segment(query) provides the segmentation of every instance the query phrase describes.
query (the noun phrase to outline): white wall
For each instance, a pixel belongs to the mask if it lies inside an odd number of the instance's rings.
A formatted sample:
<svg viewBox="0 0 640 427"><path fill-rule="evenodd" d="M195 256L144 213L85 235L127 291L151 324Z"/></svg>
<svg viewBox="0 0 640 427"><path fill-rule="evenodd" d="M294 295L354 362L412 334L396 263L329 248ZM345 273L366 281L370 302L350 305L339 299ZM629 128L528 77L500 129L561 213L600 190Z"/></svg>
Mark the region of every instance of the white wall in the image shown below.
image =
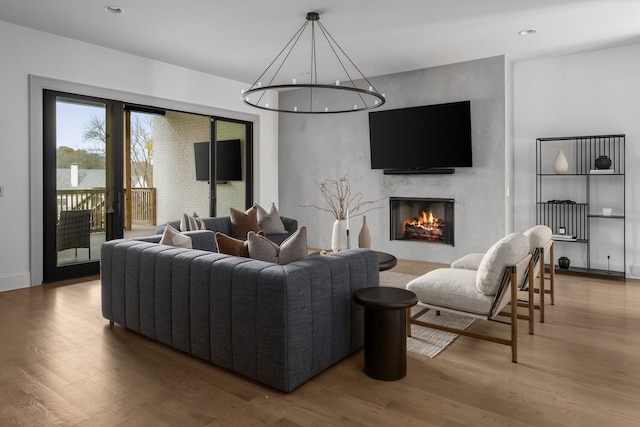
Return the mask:
<svg viewBox="0 0 640 427"><path fill-rule="evenodd" d="M632 277L640 277L640 171L638 167L640 156L640 45L632 46L553 58L515 63L515 113L516 181L515 201L516 207L515 230L524 229L535 222L535 142L537 137L546 137L615 134L626 134L626 271Z"/></svg>
<svg viewBox="0 0 640 427"><path fill-rule="evenodd" d="M42 251L42 169L37 167L39 149L41 153L41 112L38 108L39 93L30 93L30 76L43 76L31 88L45 87L50 84L54 88L81 88L90 93L115 94L130 102L153 102L157 106L255 121L255 155L254 196L256 200L278 200L277 156L278 144L277 114L254 109L243 104L239 95L246 84L56 36L0 22L0 94L0 186L4 186L5 194L0 200L0 223L3 227L0 262L0 291L18 288L40 283L42 275L42 260L36 254Z"/></svg>

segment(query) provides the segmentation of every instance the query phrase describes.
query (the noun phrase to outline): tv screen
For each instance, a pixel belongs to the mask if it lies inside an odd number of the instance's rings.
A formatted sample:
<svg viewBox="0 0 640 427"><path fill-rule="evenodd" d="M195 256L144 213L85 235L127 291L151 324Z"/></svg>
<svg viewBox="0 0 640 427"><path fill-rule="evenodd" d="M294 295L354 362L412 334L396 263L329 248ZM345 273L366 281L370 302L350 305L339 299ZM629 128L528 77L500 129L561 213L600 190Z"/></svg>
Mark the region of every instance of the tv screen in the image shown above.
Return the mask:
<svg viewBox="0 0 640 427"><path fill-rule="evenodd" d="M409 170L462 167L472 167L470 100L450 103L380 111L369 113L371 164L372 169Z"/></svg>
<svg viewBox="0 0 640 427"><path fill-rule="evenodd" d="M217 141L216 146L216 180L221 182L224 181L238 181L242 180L241 140L226 140L224 141ZM194 150L196 170L196 180L209 180L209 142L194 143Z"/></svg>

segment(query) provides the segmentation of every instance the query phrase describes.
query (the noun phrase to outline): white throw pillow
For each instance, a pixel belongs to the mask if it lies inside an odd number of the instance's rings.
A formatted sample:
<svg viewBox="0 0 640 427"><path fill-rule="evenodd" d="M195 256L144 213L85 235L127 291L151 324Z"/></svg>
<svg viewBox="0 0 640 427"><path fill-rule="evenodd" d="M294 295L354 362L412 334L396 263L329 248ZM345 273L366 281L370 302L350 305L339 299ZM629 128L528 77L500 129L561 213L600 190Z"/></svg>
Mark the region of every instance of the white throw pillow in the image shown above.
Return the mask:
<svg viewBox="0 0 640 427"><path fill-rule="evenodd" d="M257 215L259 226L263 230L265 234L281 234L286 233L286 230L275 205L275 203L271 203L266 211L260 205L256 204L258 210Z"/></svg>
<svg viewBox="0 0 640 427"><path fill-rule="evenodd" d="M172 225L167 224L159 243L165 245L173 246L183 248L192 249L192 241L190 237L182 234L177 230L171 226Z"/></svg>

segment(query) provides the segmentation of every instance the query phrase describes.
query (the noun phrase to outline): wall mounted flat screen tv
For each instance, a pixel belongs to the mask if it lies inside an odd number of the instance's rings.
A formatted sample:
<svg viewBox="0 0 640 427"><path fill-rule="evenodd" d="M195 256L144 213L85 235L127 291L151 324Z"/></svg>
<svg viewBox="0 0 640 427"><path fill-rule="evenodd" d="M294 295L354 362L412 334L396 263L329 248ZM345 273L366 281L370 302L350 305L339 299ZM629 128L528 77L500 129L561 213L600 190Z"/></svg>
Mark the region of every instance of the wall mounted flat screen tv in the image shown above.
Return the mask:
<svg viewBox="0 0 640 427"><path fill-rule="evenodd" d="M241 141L237 139L233 140L217 141L216 146L216 180L219 182L232 181L242 181L242 175ZM199 142L194 144L194 149L196 172L196 180L205 181L209 181L209 142Z"/></svg>
<svg viewBox="0 0 640 427"><path fill-rule="evenodd" d="M371 112L369 118L371 161L371 169L380 169L414 172L426 171L439 168L472 167L472 153L470 100L450 103Z"/></svg>

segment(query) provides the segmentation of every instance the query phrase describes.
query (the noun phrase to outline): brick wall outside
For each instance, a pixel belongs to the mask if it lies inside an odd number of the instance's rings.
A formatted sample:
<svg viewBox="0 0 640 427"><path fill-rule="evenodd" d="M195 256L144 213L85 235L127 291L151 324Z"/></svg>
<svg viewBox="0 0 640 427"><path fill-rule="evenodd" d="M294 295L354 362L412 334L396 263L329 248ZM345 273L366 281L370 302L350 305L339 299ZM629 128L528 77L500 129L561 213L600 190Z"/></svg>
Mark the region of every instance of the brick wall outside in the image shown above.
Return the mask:
<svg viewBox="0 0 640 427"><path fill-rule="evenodd" d="M154 149L153 156L154 184L157 189L157 219L159 224L171 220L178 219L184 213L192 214L196 212L199 216L209 216L209 183L205 181L196 181L195 170L194 143L208 141L210 137L209 117L177 112L167 111L166 116L154 116L153 127ZM226 184L217 184L217 216L228 216L230 206L240 210L245 210L245 180L241 181L230 181ZM246 178L246 164L244 160L246 151L245 126L237 123L217 121L217 140L241 139L243 178Z"/></svg>

